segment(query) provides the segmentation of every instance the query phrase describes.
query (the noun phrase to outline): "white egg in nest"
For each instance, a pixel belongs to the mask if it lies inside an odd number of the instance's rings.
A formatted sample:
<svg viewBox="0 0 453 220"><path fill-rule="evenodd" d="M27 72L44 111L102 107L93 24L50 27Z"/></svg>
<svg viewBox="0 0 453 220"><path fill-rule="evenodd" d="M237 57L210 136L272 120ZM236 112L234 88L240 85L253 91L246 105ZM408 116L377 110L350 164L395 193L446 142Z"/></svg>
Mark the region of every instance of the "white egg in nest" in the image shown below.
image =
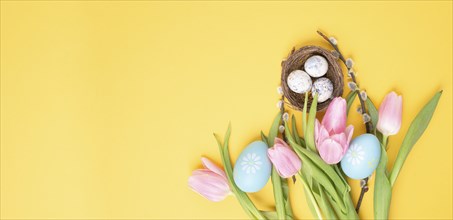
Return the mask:
<svg viewBox="0 0 453 220"><path fill-rule="evenodd" d="M312 95L314 98L314 94L317 93L318 95L318 103L323 102L327 100L332 97L333 91L333 85L331 81L327 78L323 77L318 79L313 83L312 90Z"/></svg>
<svg viewBox="0 0 453 220"><path fill-rule="evenodd" d="M299 70L293 70L288 76L287 80L287 84L291 91L301 94L309 91L312 87L312 81L310 77L305 71Z"/></svg>
<svg viewBox="0 0 453 220"><path fill-rule="evenodd" d="M309 74L312 77L320 77L326 74L328 69L328 64L327 60L323 57L319 55L314 55L307 59L304 65L305 72Z"/></svg>

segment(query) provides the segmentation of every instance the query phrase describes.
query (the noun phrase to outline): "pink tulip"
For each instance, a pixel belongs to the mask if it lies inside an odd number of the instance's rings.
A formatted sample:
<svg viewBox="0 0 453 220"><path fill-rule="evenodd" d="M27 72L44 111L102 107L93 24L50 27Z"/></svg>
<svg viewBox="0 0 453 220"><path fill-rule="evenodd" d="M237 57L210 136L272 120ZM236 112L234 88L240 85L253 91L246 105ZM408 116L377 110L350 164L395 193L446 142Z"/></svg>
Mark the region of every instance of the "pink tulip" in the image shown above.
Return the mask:
<svg viewBox="0 0 453 220"><path fill-rule="evenodd" d="M392 93L387 94L379 108L379 116L377 125L377 129L385 136L393 135L397 134L400 129L401 125L402 113L402 96L398 96L395 92L390 92Z"/></svg>
<svg viewBox="0 0 453 220"><path fill-rule="evenodd" d="M190 188L201 195L209 200L216 202L220 201L226 198L231 192L225 172L208 159L203 157L202 162L205 168L203 169L198 169L192 172L192 176L189 177L188 184Z"/></svg>
<svg viewBox="0 0 453 220"><path fill-rule="evenodd" d="M283 140L279 138L275 138L274 145L272 148L268 149L268 156L271 161L276 169L278 173L281 177L286 178L290 177L296 174L301 168L301 161L295 153Z"/></svg>
<svg viewBox="0 0 453 220"><path fill-rule="evenodd" d="M325 115L321 123L316 119L315 126L315 138L316 146L322 159L328 164L335 164L341 161L347 150L353 134L354 127L350 125L346 128L346 100L340 97L337 97L332 100L328 107Z"/></svg>

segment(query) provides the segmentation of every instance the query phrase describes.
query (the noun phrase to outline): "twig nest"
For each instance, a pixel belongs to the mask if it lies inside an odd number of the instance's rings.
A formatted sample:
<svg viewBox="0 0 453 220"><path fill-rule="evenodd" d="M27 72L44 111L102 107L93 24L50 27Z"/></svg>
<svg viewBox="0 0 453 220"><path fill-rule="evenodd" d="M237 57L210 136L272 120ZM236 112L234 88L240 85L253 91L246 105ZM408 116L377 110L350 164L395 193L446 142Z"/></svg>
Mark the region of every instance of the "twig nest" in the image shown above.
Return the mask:
<svg viewBox="0 0 453 220"><path fill-rule="evenodd" d="M313 86L310 82L311 90L305 91L310 93L317 92L318 94L318 99L317 110L320 111L325 110L333 98L340 96L342 96L344 82L342 70L335 56L329 51L317 46L306 46L292 52L282 64L281 85L282 86L283 94L288 101L291 107L298 110L303 110L305 92L301 92L301 84L298 90L293 90L293 79L289 77L292 72L306 72L312 77ZM307 101L309 109L313 100L313 95L310 94Z"/></svg>

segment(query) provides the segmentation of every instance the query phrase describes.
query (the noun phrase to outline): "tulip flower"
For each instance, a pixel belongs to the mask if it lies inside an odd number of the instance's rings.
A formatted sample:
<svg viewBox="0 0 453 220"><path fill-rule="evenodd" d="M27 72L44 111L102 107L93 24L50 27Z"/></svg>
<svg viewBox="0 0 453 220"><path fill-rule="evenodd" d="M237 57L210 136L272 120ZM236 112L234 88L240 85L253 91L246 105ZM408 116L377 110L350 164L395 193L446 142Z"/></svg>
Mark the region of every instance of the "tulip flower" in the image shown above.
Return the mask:
<svg viewBox="0 0 453 220"><path fill-rule="evenodd" d="M352 136L354 128L352 124L346 127L346 120L347 116L346 109L346 100L340 97L336 97L338 98L334 98L327 108L326 113L321 123L317 119L315 125L315 138L316 146L322 159L328 164L335 164L341 161L341 160L346 153L348 149Z"/></svg>
<svg viewBox="0 0 453 220"><path fill-rule="evenodd" d="M301 161L294 151L280 138L275 138L274 145L272 148L268 149L268 156L271 161L276 169L279 175L284 178L288 178L296 174L301 168Z"/></svg>
<svg viewBox="0 0 453 220"><path fill-rule="evenodd" d="M401 125L402 113L402 96L398 96L395 92L390 92L392 93L387 94L379 108L379 116L377 125L377 129L385 136L396 135L400 129Z"/></svg>
<svg viewBox="0 0 453 220"><path fill-rule="evenodd" d="M202 163L205 168L203 169L198 169L192 172L192 176L189 177L188 184L190 188L201 195L209 200L216 202L220 201L224 199L232 193L225 173L224 171L208 159L203 157L202 159Z"/></svg>

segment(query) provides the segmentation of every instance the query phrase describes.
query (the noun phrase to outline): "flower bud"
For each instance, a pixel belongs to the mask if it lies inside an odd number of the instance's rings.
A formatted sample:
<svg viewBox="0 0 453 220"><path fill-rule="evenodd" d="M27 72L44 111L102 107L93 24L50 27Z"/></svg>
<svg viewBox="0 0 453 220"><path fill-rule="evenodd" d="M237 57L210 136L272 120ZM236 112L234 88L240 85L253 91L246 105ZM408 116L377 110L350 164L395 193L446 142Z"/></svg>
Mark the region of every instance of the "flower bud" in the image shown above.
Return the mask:
<svg viewBox="0 0 453 220"><path fill-rule="evenodd" d="M271 161L276 169L279 175L284 178L288 178L296 174L301 168L301 161L294 151L280 138L275 138L275 142L273 147L268 149L268 156Z"/></svg>

